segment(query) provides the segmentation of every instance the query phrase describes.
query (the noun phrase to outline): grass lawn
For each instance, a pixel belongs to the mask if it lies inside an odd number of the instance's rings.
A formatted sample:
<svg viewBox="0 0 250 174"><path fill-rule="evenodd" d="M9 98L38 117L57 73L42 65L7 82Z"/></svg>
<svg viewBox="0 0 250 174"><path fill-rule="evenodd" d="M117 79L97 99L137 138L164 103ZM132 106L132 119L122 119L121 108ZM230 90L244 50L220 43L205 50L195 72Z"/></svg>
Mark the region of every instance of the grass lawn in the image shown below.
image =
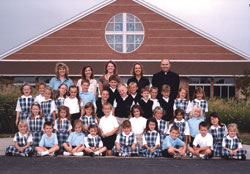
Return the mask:
<svg viewBox="0 0 250 174"><path fill-rule="evenodd" d="M240 133L240 137L242 140L244 145L245 144L250 145L250 133Z"/></svg>

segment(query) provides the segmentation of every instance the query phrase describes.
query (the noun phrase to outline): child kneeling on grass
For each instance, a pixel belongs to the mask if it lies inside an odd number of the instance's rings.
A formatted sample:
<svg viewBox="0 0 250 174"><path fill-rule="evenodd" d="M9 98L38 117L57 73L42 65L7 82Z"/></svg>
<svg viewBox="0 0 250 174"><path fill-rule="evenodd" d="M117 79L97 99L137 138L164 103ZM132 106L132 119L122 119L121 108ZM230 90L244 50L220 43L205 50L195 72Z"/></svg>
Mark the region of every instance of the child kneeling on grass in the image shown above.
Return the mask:
<svg viewBox="0 0 250 174"><path fill-rule="evenodd" d="M84 144L84 140L85 136L83 132L82 133L83 128L83 124L81 120L75 120L74 123L74 132L71 133L68 138L66 142L68 143L63 143L63 147L66 151L63 152L63 155L68 156L72 155L77 156L83 156L84 153L83 152L85 149Z"/></svg>
<svg viewBox="0 0 250 174"><path fill-rule="evenodd" d="M37 155L39 156L43 156L47 155L54 156L56 151L60 150L59 149L57 135L54 133L52 133L53 129L53 124L50 122L45 122L44 125L44 129L45 133L43 134L38 146L34 149L37 151Z"/></svg>
<svg viewBox="0 0 250 174"><path fill-rule="evenodd" d="M180 139L178 137L180 133L179 127L175 125L173 125L170 130L170 135L167 136L163 141L162 149L162 153L163 157L173 157L177 159L182 158L180 157L185 156L186 146L186 144Z"/></svg>
<svg viewBox="0 0 250 174"><path fill-rule="evenodd" d="M213 151L212 152L213 144L213 139L212 135L208 133L208 127L209 127L208 123L207 123L203 121L199 125L200 134L196 135L194 140L193 143L193 148L191 147L190 146L189 150L191 154L190 157L192 157L192 154L198 156L196 157L200 157L202 159L208 159L212 157Z"/></svg>

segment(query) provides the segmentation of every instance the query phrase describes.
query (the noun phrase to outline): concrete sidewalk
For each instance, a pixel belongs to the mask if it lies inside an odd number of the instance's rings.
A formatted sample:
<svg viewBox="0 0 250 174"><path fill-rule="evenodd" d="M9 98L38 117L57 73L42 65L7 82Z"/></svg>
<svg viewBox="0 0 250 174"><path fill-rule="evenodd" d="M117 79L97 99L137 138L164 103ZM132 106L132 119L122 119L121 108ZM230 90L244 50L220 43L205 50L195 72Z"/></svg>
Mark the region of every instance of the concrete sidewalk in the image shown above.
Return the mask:
<svg viewBox="0 0 250 174"><path fill-rule="evenodd" d="M0 138L0 156L4 155L5 153L5 151L8 146L13 144L13 138ZM248 153L247 152L246 159L248 159L249 161L250 157L250 145L243 145L243 148L246 149ZM219 158L214 158L217 159Z"/></svg>

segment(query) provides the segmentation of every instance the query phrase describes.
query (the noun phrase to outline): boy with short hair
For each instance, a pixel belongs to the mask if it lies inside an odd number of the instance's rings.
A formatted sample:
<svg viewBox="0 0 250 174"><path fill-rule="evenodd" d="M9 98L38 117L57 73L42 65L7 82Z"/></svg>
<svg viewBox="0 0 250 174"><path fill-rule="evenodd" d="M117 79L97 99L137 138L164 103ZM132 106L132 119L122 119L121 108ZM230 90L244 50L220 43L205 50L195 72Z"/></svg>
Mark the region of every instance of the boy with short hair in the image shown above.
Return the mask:
<svg viewBox="0 0 250 174"><path fill-rule="evenodd" d="M196 156L201 158L202 159L207 159L211 158L213 153L212 150L213 143L213 139L212 135L208 133L209 126L208 123L207 123L203 121L199 125L200 134L196 135L194 140L193 143L193 148L191 147L189 147L189 150L191 154L196 155Z"/></svg>
<svg viewBox="0 0 250 174"><path fill-rule="evenodd" d="M162 155L165 157L173 157L177 159L183 157L181 156L185 156L186 147L184 142L178 138L179 134L179 127L174 125L174 126L171 127L170 131L170 135L169 135L163 140L162 151Z"/></svg>
<svg viewBox="0 0 250 174"><path fill-rule="evenodd" d="M132 96L127 94L127 88L124 84L120 84L118 87L119 94L120 94L116 100L114 102L113 113L116 117L119 125L121 125L122 124L124 120L128 120L130 116L130 109L134 104L134 102Z"/></svg>
<svg viewBox="0 0 250 174"><path fill-rule="evenodd" d="M138 156L139 152L139 150L137 146L136 145L136 136L131 131L132 129L131 124L129 120L125 120L122 124L122 133L118 134L117 138L116 136L115 146L113 147L113 151L116 156L125 156L123 157L132 156Z"/></svg>
<svg viewBox="0 0 250 174"><path fill-rule="evenodd" d="M138 102L141 98L141 94L137 92L138 88L137 83L135 82L130 82L128 86L128 90L130 95L132 96L134 103L134 104L138 104Z"/></svg>
<svg viewBox="0 0 250 174"><path fill-rule="evenodd" d="M160 105L164 110L166 112L164 116L162 118L163 120L168 121L172 120L173 116L173 110L174 100L169 97L170 96L170 92L171 90L169 85L164 84L162 87L162 92L161 90L162 97L158 98L158 100L160 104Z"/></svg>
<svg viewBox="0 0 250 174"><path fill-rule="evenodd" d="M37 151L37 155L39 156L43 156L48 155L54 156L56 151L60 150L59 149L57 135L54 133L52 133L53 129L53 124L50 122L45 122L44 125L44 129L45 133L43 134L38 146L34 149Z"/></svg>
<svg viewBox="0 0 250 174"><path fill-rule="evenodd" d="M90 83L88 79L83 79L81 82L82 91L80 93L80 95L79 95L83 104L83 108L84 107L86 103L90 102L93 103L93 104L96 109L96 103L94 95L90 92L89 93L89 89Z"/></svg>
<svg viewBox="0 0 250 174"><path fill-rule="evenodd" d="M118 89L117 88L119 81L118 76L116 75L111 75L109 78L109 86L111 86L107 89L109 93L109 95L108 102L113 106L114 101L119 95Z"/></svg>
<svg viewBox="0 0 250 174"><path fill-rule="evenodd" d="M74 125L74 132L71 133L68 138L67 143L63 143L63 148L66 150L63 154L66 156L74 155L75 156L83 156L84 153L83 152L85 149L84 144L84 140L85 136L83 132L82 133L83 128L83 124L81 120L75 120Z"/></svg>
<svg viewBox="0 0 250 174"><path fill-rule="evenodd" d="M153 107L153 101L149 99L150 92L148 88L142 88L141 91L141 95L142 97L139 101L138 99L138 104L139 104L143 112L142 116L147 119L153 116L153 111L152 113Z"/></svg>

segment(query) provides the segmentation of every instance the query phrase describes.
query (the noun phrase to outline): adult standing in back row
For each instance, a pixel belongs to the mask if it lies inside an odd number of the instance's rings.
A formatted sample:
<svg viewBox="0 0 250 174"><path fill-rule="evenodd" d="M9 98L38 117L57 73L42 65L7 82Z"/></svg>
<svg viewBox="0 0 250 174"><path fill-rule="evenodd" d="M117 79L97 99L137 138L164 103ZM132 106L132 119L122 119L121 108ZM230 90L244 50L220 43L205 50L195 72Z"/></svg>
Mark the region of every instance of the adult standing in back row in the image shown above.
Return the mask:
<svg viewBox="0 0 250 174"><path fill-rule="evenodd" d="M175 99L178 93L179 86L180 80L179 81L179 76L177 73L170 71L170 69L171 65L169 60L167 59L162 59L160 67L161 67L161 71L153 75L152 82L152 86L157 87L158 89L158 99L161 95L161 93L162 85L166 84L170 86L171 90L170 92L170 96L169 98L173 100Z"/></svg>

